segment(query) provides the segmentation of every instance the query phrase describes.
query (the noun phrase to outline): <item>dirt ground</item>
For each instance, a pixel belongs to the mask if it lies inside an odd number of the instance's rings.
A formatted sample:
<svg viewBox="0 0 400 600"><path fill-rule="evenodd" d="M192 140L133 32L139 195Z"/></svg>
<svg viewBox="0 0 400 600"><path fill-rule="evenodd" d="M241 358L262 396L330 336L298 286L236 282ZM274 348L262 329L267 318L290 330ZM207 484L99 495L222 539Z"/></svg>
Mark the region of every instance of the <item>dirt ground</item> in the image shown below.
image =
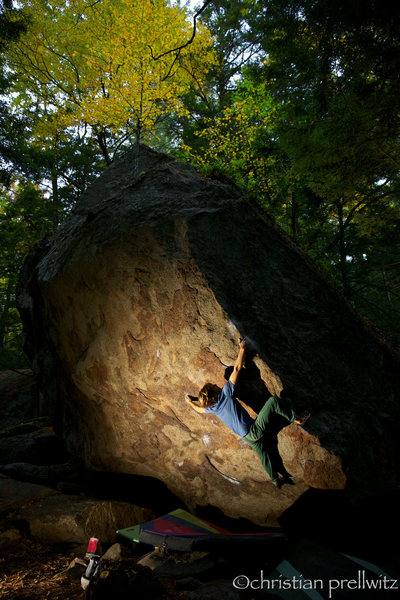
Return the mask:
<svg viewBox="0 0 400 600"><path fill-rule="evenodd" d="M40 600L48 598L52 600L103 600L111 598L120 600L131 597L144 598L148 600L186 600L187 596L185 592L178 591L172 579L154 577L150 570L136 565L137 557L115 562L103 560L101 574L87 592L82 589L80 581L81 569L66 571L76 557L75 553L71 553L42 545L25 537L14 550L0 557L0 600Z"/></svg>
<svg viewBox="0 0 400 600"><path fill-rule="evenodd" d="M7 600L33 600L47 598L54 600L80 600L85 598L85 593L80 584L79 580L73 578L65 572L75 555L60 552L27 539L23 539L15 549L0 557L0 598Z"/></svg>

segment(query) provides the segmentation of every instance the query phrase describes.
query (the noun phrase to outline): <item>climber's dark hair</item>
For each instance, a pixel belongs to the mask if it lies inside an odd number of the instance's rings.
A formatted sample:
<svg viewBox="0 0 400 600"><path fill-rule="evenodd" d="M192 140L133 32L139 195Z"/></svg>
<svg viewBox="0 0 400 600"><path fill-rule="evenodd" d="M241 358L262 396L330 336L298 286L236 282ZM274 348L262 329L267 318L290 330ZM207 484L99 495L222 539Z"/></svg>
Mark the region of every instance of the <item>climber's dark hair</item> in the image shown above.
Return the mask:
<svg viewBox="0 0 400 600"><path fill-rule="evenodd" d="M221 390L217 385L210 383L206 383L200 391L198 397L200 406L206 408L214 405L217 401L218 395Z"/></svg>

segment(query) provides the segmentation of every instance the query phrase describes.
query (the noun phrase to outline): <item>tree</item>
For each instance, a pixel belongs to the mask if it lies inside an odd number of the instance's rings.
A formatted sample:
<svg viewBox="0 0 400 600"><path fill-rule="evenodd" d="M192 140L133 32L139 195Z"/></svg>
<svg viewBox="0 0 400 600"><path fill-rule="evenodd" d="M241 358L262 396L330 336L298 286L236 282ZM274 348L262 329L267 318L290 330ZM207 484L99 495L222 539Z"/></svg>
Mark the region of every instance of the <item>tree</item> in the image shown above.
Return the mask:
<svg viewBox="0 0 400 600"><path fill-rule="evenodd" d="M383 220L385 209L391 222L398 203L400 152L400 89L398 75L400 64L400 31L397 8L385 1L378 3L345 2L341 0L294 0L289 3L278 0L261 1L264 11L253 11L249 18L249 24L257 33L268 59L261 69L253 71L255 78L267 82L269 92L281 106L276 132L282 148L289 156L294 172L303 178L311 189L326 205L327 223L332 224L330 239L326 238L324 261L350 300L357 304L358 298L353 272L357 263L352 252L366 241L358 225L368 217L374 223L377 206ZM371 254L378 249L370 246L363 253L371 266Z"/></svg>
<svg viewBox="0 0 400 600"><path fill-rule="evenodd" d="M346 2L342 0L293 0L289 3L282 0L263 0L249 16L249 22L269 58L259 71L257 76L267 83L270 93L283 107L278 134L282 144L291 159L295 169L307 176L316 193L338 196L345 188L352 192L360 185L368 187L381 179L397 179L400 162L400 99L398 74L400 66L400 31L397 8L384 0L379 3Z"/></svg>
<svg viewBox="0 0 400 600"><path fill-rule="evenodd" d="M212 171L212 164L232 177L249 191L254 190L262 203L328 273L349 299L361 312L398 335L398 307L396 270L400 261L400 248L392 234L399 229L400 99L398 74L400 65L400 30L396 8L390 3L348 3L343 0L260 0L246 5L247 36L261 45L265 56L248 67L245 77L259 93L240 93L246 105L239 105L236 93L221 118L200 121L197 138L206 146L188 144L198 163L208 161L208 170ZM256 123L257 111L250 107L263 101L263 94L274 110ZM250 164L255 166L260 179L252 186ZM392 240L389 252L382 231Z"/></svg>
<svg viewBox="0 0 400 600"><path fill-rule="evenodd" d="M47 200L39 188L27 182L20 182L12 185L10 191L0 187L0 367L20 367L27 363L22 351L20 336L22 328L15 300L15 293L19 271L26 256L31 247L50 230L52 223L52 202Z"/></svg>
<svg viewBox="0 0 400 600"><path fill-rule="evenodd" d="M45 108L39 106L32 109L30 113L30 129L26 128L26 137L24 145L19 149L25 168L23 172L29 172L31 181L40 182L41 188L47 190L53 209L53 227L56 228L66 212L69 211L89 184L98 176L105 166L105 162L87 127L70 127L66 129L61 126L57 113L46 114Z"/></svg>
<svg viewBox="0 0 400 600"><path fill-rule="evenodd" d="M221 173L234 180L236 184L253 197L300 243L312 214L306 208L311 194L300 177L294 173L289 159L280 146L276 131L281 108L268 92L264 83L256 82L247 76L248 71L244 70L242 78L236 85L236 89L231 95L231 102L216 116L205 117L195 134L197 138L194 143L182 145L182 155L209 175Z"/></svg>
<svg viewBox="0 0 400 600"><path fill-rule="evenodd" d="M249 35L246 26L246 16L253 4L252 0L233 0L228 3L223 0L213 0L207 7L201 17L202 21L210 32L214 41L214 50L216 54L216 61L211 67L207 78L212 84L212 97L223 106L227 96L229 97L231 92L235 90L235 81L241 76L242 70L250 62L259 60L261 48L257 38Z"/></svg>
<svg viewBox="0 0 400 600"><path fill-rule="evenodd" d="M8 65L18 75L15 88L22 106L35 98L47 107L48 112L56 113L58 121L65 126L89 124L107 162L111 161L107 140L108 131L112 131L122 140L134 135L137 141L146 139L162 117L172 111L179 112L184 110L181 97L194 84L201 85L213 57L210 36L207 30L200 26L192 44L174 53L170 52L178 40L184 40L190 37L192 25L183 9L170 6L166 0L142 0L136 3L129 0L102 0L89 4L84 0L72 0L68 4L57 0L27 0L23 9L31 22L28 30L12 47L8 55Z"/></svg>
<svg viewBox="0 0 400 600"><path fill-rule="evenodd" d="M11 85L11 78L5 67L4 54L11 43L17 39L26 28L26 21L21 15L20 11L13 9L13 4L11 0L0 0L0 30L1 34L0 39L0 180L7 181L9 174L12 169L14 164L18 157L18 153L16 147L24 132L23 119L15 116L5 100L5 97Z"/></svg>
<svg viewBox="0 0 400 600"><path fill-rule="evenodd" d="M186 109L185 113L178 115L173 115L169 122L168 132L176 148L179 144L177 137L177 131L184 144L201 153L202 144L195 132L204 128L208 128L212 118L218 118L223 110L230 105L243 68L252 61L259 59L260 46L257 40L248 37L245 16L253 2L252 0L234 0L228 3L223 0L214 0L203 4L204 9L201 14L201 20L210 32L213 40L213 46L216 58L210 68L202 85L193 87L183 98Z"/></svg>
<svg viewBox="0 0 400 600"><path fill-rule="evenodd" d="M24 366L27 362L22 352L20 336L22 327L15 302L15 293L19 271L30 248L61 219L65 210L69 209L77 197L96 176L102 166L99 162L99 152L94 146L85 129L55 127L56 113L46 114L46 106L31 97L31 105L25 104L23 112L19 112L7 102L6 95L13 86L13 75L8 68L5 56L11 44L27 31L28 22L19 9L14 9L11 2L3 2L0 7L0 24L2 36L0 40L0 92L3 96L0 102L0 158L1 162L0 179L0 368L10 368ZM40 119L40 127L36 126Z"/></svg>
<svg viewBox="0 0 400 600"><path fill-rule="evenodd" d="M263 86L254 86L251 81L245 79L239 85L236 91L231 95L231 101L218 115L205 117L200 128L194 133L198 140L192 146L182 145L183 155L203 170L206 174L218 171L234 179L236 183L249 193L255 193L261 203L266 202L271 192L271 182L268 176L275 162L274 157L263 152L259 152L258 143L261 136L271 138L271 117L274 107L270 97L264 93Z"/></svg>

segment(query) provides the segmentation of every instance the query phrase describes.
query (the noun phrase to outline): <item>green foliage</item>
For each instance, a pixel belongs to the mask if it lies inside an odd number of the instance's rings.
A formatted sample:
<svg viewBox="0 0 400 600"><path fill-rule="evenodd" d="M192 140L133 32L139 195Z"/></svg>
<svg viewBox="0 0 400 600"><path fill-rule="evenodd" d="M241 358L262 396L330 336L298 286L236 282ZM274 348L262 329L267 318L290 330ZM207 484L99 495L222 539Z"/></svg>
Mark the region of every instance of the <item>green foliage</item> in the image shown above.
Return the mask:
<svg viewBox="0 0 400 600"><path fill-rule="evenodd" d="M89 4L84 0L72 0L67 3L57 1L27 0L24 4L24 13L29 21L28 29L11 46L7 56L8 67L16 74L15 90L18 94L17 103L23 108L36 97L54 118L44 121L45 133L55 133L66 127L89 125L108 159L101 135L104 130L111 131L120 136L129 133L142 140L153 131L159 119L172 111L182 112L183 108L181 97L194 84L201 86L209 66L214 60L210 37L206 28L199 26L195 37L190 45L184 43L191 38L192 25L183 9L171 5L165 0L142 0L138 2L106 0ZM180 40L180 51L171 52ZM42 120L38 124L41 133Z"/></svg>
<svg viewBox="0 0 400 600"><path fill-rule="evenodd" d="M16 308L16 289L19 271L25 258L31 247L51 229L53 208L51 202L45 197L40 189L28 182L21 182L13 185L11 193L0 187L0 368L11 368L23 366L26 362L21 346L21 326L19 314Z"/></svg>
<svg viewBox="0 0 400 600"><path fill-rule="evenodd" d="M209 173L217 170L232 178L250 194L255 195L262 204L296 240L327 272L358 310L399 339L398 266L400 262L399 232L400 99L398 74L400 67L400 32L397 9L389 3L348 3L343 0L259 0L247 3L244 13L236 17L238 28L246 39L259 43L262 50L247 70L219 114L211 113L197 122L196 133L184 145L184 155ZM230 2L218 2L223 5L229 10Z"/></svg>
<svg viewBox="0 0 400 600"><path fill-rule="evenodd" d="M204 146L197 134L198 131L209 127L212 118L218 118L223 110L231 105L237 82L241 79L242 69L252 61L256 60L259 52L259 44L257 40L249 37L246 30L246 15L253 2L249 0L233 0L229 2L222 0L213 0L202 15L201 20L210 32L213 40L213 46L216 59L210 68L201 86L193 86L183 97L186 112L180 115L174 114L167 124L167 129L171 140L174 153L181 142L200 155Z"/></svg>
<svg viewBox="0 0 400 600"><path fill-rule="evenodd" d="M397 8L385 2L378 3L345 2L341 0L298 0L288 3L281 0L266 0L258 3L265 11L253 11L248 23L258 32L262 46L269 58L255 75L267 82L269 91L282 106L283 110L278 130L282 146L289 156L295 169L305 175L316 193L333 198L363 186L368 187L383 178L397 178L400 162L400 96L398 92L398 74L400 67L400 34Z"/></svg>
<svg viewBox="0 0 400 600"><path fill-rule="evenodd" d="M271 135L268 127L274 111L274 107L270 97L264 93L264 86L254 86L249 80L244 79L234 94L232 94L230 103L222 109L218 115L203 118L202 127L195 134L196 141L193 146L182 145L183 155L186 159L190 160L206 174L217 172L224 174L234 179L236 183L248 192L257 195L261 200L268 196L271 183L268 177L268 173L273 173L274 157L265 155L264 148L260 148L260 139Z"/></svg>
<svg viewBox="0 0 400 600"><path fill-rule="evenodd" d="M26 21L21 15L19 11L12 8L12 2L3 0L0 4L0 110L0 181L7 181L9 173L13 165L13 161L16 156L15 148L17 141L23 138L24 132L24 119L20 116L14 115L10 109L9 105L6 101L6 95L12 83L12 78L7 70L4 58L4 54L10 44L16 40L20 34L26 30Z"/></svg>
<svg viewBox="0 0 400 600"><path fill-rule="evenodd" d="M367 210L358 212L355 217L347 237L349 252L351 258L350 281L357 309L372 320L383 330L390 333L396 339L400 340L400 208L398 202L393 202L389 196L382 194L381 198L375 201Z"/></svg>

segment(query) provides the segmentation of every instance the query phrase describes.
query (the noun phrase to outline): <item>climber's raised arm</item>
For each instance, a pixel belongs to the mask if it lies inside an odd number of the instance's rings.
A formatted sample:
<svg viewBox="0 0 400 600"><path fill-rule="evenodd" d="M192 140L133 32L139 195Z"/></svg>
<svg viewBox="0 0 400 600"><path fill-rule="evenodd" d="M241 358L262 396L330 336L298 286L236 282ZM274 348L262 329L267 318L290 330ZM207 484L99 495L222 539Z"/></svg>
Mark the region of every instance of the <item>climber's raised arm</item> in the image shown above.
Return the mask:
<svg viewBox="0 0 400 600"><path fill-rule="evenodd" d="M238 355L236 360L234 366L232 373L229 378L229 381L234 385L236 385L240 372L244 365L245 359L245 353L247 344L245 338L240 341L240 346Z"/></svg>
<svg viewBox="0 0 400 600"><path fill-rule="evenodd" d="M196 412L200 413L204 413L206 412L205 407L199 405L197 399L187 394L186 393L185 399L188 405L189 404Z"/></svg>

